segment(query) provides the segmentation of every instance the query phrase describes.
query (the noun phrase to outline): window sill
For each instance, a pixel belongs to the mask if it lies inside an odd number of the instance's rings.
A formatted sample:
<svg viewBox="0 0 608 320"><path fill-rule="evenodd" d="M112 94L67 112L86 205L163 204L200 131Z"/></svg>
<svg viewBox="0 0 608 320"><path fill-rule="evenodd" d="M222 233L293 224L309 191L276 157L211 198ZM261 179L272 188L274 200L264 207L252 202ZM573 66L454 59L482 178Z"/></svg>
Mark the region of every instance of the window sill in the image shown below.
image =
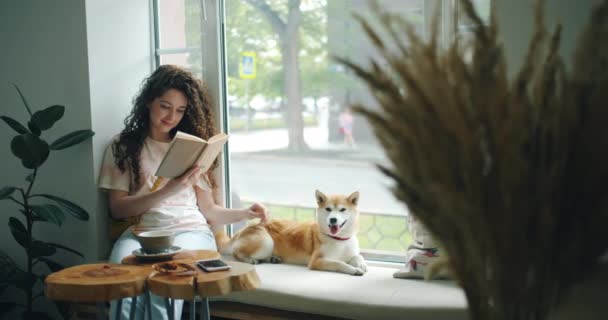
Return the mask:
<svg viewBox="0 0 608 320"><path fill-rule="evenodd" d="M312 271L303 266L263 264L256 266L262 284L256 291L236 292L226 296L213 299L217 301L228 301L281 310L334 317L353 319L467 319L466 300L462 290L450 281L436 281L428 282L421 280L396 279L391 276L396 270L387 265L381 267L375 262L370 264L368 272L362 277L330 272Z"/></svg>

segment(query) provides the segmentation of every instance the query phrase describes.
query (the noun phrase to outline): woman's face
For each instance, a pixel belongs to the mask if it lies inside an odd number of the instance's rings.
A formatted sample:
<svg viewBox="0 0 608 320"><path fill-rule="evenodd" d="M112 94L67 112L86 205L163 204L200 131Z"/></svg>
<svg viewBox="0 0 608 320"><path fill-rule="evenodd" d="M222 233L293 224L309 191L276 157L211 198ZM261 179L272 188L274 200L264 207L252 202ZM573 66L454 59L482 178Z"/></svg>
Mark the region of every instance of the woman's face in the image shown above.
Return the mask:
<svg viewBox="0 0 608 320"><path fill-rule="evenodd" d="M169 89L161 96L152 101L149 106L150 133L153 139L166 140L170 138L168 135L170 131L177 126L182 119L186 110L188 101L185 95L181 91L174 89Z"/></svg>

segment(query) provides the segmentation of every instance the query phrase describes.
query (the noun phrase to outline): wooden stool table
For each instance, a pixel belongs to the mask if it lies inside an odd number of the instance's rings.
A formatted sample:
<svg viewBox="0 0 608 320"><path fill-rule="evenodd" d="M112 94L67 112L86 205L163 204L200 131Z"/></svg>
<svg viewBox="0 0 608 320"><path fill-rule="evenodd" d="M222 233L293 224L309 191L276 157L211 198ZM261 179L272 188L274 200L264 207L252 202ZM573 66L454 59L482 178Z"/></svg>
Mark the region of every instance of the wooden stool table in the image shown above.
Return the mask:
<svg viewBox="0 0 608 320"><path fill-rule="evenodd" d="M119 319L121 306L123 298L132 297L132 305L130 319L133 319L135 307L136 297L144 293L146 285L146 281L151 272L151 268L147 266L126 265L106 263L99 263L97 264L90 264L80 265L64 269L48 276L45 280L45 293L48 299L75 302L96 302L99 308L98 319L103 319L103 316L105 308L104 303L113 300L118 300L118 306L115 319Z"/></svg>
<svg viewBox="0 0 608 320"><path fill-rule="evenodd" d="M196 270L194 275L182 276L155 272L147 280L148 290L158 296L165 297L169 319L174 319L174 299L191 300L191 319L195 318L195 299L198 295L201 299L201 319L209 320L210 316L208 297L224 295L234 291L239 291L255 289L259 286L260 281L253 265L239 262L225 261L231 266L231 270L207 273L196 267L196 261L203 259L220 258L219 254L215 251L203 250L183 251L172 258L172 262L189 264ZM141 262L131 257L126 257L122 263L135 263L139 265ZM146 261L146 266L155 263Z"/></svg>

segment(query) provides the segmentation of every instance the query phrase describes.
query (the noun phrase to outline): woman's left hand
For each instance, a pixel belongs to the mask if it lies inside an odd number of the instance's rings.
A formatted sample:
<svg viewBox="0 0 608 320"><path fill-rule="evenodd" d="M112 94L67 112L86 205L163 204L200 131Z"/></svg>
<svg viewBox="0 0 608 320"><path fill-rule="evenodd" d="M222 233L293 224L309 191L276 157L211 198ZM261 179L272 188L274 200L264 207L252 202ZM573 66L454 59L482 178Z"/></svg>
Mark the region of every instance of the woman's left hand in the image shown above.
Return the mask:
<svg viewBox="0 0 608 320"><path fill-rule="evenodd" d="M248 219L252 219L259 218L261 219L261 222L265 222L269 217L268 211L267 210L263 205L258 203L253 203L247 210L246 208Z"/></svg>

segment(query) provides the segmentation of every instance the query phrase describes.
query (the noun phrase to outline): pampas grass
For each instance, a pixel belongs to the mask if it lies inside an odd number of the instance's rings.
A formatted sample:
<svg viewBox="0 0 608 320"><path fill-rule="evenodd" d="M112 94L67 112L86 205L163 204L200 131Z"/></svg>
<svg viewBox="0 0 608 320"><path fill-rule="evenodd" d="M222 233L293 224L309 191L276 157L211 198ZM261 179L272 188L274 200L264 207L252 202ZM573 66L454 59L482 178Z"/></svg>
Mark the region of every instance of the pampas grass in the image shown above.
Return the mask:
<svg viewBox="0 0 608 320"><path fill-rule="evenodd" d="M392 165L378 168L397 183L393 191L445 246L450 258L450 267L466 294L472 319L542 319L548 316L570 286L591 273L608 247L608 37L608 0L594 11L581 37L571 67L566 69L559 55L560 26L549 33L545 30L541 4L536 4L535 27L525 62L513 79L509 78L503 48L499 42L495 21L484 27L469 0L459 2L471 20L479 25L468 45L455 43L445 50L438 45L436 26L429 41L425 42L400 18L381 11L377 5L374 10L383 27L376 31L367 20L357 18L380 54L380 59L371 59L369 65L358 64L342 58L336 58L367 84L379 107L360 106L355 109L369 120ZM410 44L406 47L401 36L406 33ZM465 58L465 51L470 52L470 59Z"/></svg>

